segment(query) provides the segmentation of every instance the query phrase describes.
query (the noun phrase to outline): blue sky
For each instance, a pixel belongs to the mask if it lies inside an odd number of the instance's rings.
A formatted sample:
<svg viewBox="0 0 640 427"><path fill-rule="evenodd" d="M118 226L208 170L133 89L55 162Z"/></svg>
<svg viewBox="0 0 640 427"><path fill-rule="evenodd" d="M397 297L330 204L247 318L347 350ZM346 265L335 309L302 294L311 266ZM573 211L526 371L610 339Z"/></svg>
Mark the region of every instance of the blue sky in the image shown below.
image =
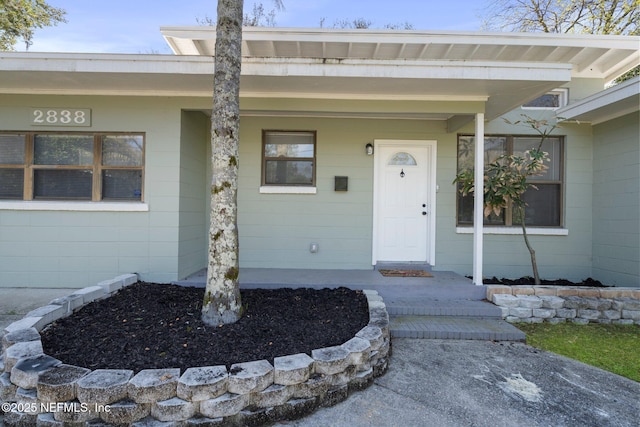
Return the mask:
<svg viewBox="0 0 640 427"><path fill-rule="evenodd" d="M159 31L160 26L182 26L197 25L197 18L215 17L217 0L111 0L107 1L85 0L48 0L48 4L67 10L67 22L54 27L36 30L30 52L148 53L171 53ZM339 19L365 18L379 28L386 24L409 23L419 30L474 31L480 29L483 10L486 0L364 0L284 0L285 10L278 13L276 21L278 27L319 27L321 18L325 18L325 26L329 26ZM253 1L245 0L245 10L251 10ZM269 9L273 3L269 0L264 0L263 4ZM24 51L24 44L20 42L15 48L20 51Z"/></svg>

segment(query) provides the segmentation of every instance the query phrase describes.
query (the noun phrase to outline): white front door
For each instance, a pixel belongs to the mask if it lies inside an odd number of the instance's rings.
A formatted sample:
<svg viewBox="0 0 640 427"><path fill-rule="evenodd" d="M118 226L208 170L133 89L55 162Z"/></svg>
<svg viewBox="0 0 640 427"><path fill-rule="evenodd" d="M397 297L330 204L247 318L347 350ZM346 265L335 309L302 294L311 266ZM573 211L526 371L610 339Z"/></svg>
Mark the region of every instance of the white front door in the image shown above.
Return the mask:
<svg viewBox="0 0 640 427"><path fill-rule="evenodd" d="M433 253L435 222L435 141L401 141L385 140L376 142L375 147L374 182L374 228L373 263L384 261L410 262L415 261L434 264Z"/></svg>

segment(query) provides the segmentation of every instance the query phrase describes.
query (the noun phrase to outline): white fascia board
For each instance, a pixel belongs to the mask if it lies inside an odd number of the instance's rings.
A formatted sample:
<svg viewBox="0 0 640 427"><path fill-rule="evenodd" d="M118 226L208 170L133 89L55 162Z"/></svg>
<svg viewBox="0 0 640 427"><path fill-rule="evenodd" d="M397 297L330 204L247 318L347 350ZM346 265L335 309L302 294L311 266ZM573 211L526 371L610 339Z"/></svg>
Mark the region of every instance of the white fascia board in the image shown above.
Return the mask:
<svg viewBox="0 0 640 427"><path fill-rule="evenodd" d="M539 80L543 81L558 80L557 72L563 75L562 80L568 80L565 73L572 68L569 64L521 63L480 61L475 62L459 61L360 60L354 59L330 60L295 58L244 58L242 66L242 75L275 76L371 77L408 78L486 79L511 80ZM88 72L122 74L176 74L213 75L214 63L212 58L199 56L137 55L88 54L13 53L0 53L0 71Z"/></svg>
<svg viewBox="0 0 640 427"><path fill-rule="evenodd" d="M244 58L241 75L272 76L370 77L389 78L415 78L419 79L438 78L454 79L529 80L551 81L558 80L571 80L566 76L572 66L567 64L519 63L492 62L442 61L374 60L327 60L296 58ZM1 53L0 58L0 71L92 73L121 74L175 74L212 75L214 70L213 58L197 56L183 57L160 55L64 54Z"/></svg>
<svg viewBox="0 0 640 427"><path fill-rule="evenodd" d="M101 54L47 53L4 52L0 52L0 71L27 71L119 73L172 74L204 74L213 75L214 65L213 58L200 56L181 57L170 55Z"/></svg>
<svg viewBox="0 0 640 427"><path fill-rule="evenodd" d="M571 64L549 64L524 62L520 63L491 62L483 61L476 62L458 61L427 61L387 60L332 60L277 58L260 59L245 58L242 65L242 75L272 76L364 77L373 78L405 78L422 79L507 80L511 81L524 80L544 81L571 80Z"/></svg>
<svg viewBox="0 0 640 427"><path fill-rule="evenodd" d="M504 45L502 44L529 46L533 45L558 47L569 46L600 47L608 49L615 48L637 48L638 37L628 36L542 33L490 32L432 31L398 30L371 29L363 30L311 28L257 27L244 27L243 32L243 40L250 41L336 43L430 43ZM208 40L215 39L215 27L191 26L165 26L159 28L165 39L175 38L197 40Z"/></svg>

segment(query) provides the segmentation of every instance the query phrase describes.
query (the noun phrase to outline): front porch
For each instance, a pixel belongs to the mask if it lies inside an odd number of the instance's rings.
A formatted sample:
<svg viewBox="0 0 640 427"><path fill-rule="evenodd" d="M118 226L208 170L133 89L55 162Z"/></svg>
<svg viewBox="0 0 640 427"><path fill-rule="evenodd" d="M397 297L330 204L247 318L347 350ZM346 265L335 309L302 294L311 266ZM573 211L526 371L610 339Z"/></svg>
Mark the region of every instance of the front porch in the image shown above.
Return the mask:
<svg viewBox="0 0 640 427"><path fill-rule="evenodd" d="M240 271L240 289L292 287L329 288L343 286L352 289L367 289L377 291L385 302L390 318L390 330L393 338L464 339L524 341L525 335L518 329L502 320L500 308L486 301L486 287L474 285L471 280L452 272L430 270L429 266L412 264L388 264L382 268L413 269L429 270L433 277L385 277L377 269L367 270L327 270L244 268ZM185 286L205 287L206 271L204 269L184 279L173 283Z"/></svg>
<svg viewBox="0 0 640 427"><path fill-rule="evenodd" d="M375 269L367 270L300 269L240 268L240 288L299 287L323 288L344 286L353 289L369 289L376 290L386 301L397 298L411 298L420 297L441 300L457 300L461 299L476 300L483 300L486 296L486 290L484 286L474 286L471 280L456 273L447 271L432 271L430 266L422 264L385 264ZM425 270L430 272L434 277L385 277L378 270L384 268L410 270ZM206 280L206 269L202 269L186 278L173 283L188 286L204 287Z"/></svg>

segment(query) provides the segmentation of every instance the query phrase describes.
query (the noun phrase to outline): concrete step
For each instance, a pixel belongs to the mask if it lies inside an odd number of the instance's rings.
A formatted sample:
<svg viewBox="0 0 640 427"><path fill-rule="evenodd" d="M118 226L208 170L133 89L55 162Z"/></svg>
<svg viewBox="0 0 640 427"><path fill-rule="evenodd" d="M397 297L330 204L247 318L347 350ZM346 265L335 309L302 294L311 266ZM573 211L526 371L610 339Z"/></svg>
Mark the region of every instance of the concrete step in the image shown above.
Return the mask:
<svg viewBox="0 0 640 427"><path fill-rule="evenodd" d="M499 319L503 316L500 308L486 301L470 300L439 300L420 298L414 298L410 299L402 298L384 298L388 313L391 316L417 315L424 316L446 316L494 318Z"/></svg>
<svg viewBox="0 0 640 427"><path fill-rule="evenodd" d="M392 337L397 338L432 339L484 340L497 341L520 341L524 342L526 337L524 333L512 325L500 319L495 318L440 316L424 316L406 315L404 316L390 316L390 332Z"/></svg>

